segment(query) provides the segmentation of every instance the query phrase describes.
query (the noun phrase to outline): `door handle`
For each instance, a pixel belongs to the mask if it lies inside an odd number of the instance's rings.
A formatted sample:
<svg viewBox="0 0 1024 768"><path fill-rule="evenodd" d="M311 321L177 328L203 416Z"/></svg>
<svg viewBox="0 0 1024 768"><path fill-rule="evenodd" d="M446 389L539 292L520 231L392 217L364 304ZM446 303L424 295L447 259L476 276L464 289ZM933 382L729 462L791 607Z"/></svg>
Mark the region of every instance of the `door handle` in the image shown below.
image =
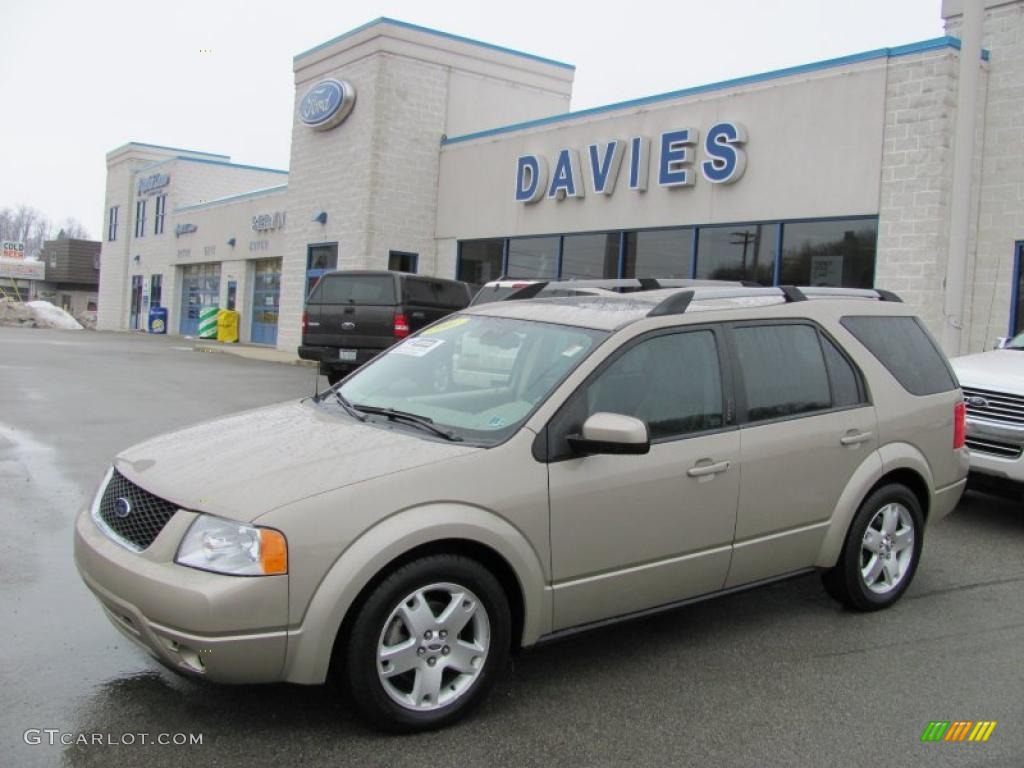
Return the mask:
<svg viewBox="0 0 1024 768"><path fill-rule="evenodd" d="M321 323L317 322L309 322L306 324L310 327L319 327Z"/></svg>
<svg viewBox="0 0 1024 768"><path fill-rule="evenodd" d="M840 438L840 443L845 446L855 446L871 440L873 437L873 432L856 432L852 430Z"/></svg>
<svg viewBox="0 0 1024 768"><path fill-rule="evenodd" d="M712 475L727 471L730 467L730 461L723 461L718 463L702 464L699 463L687 471L688 477L700 477Z"/></svg>

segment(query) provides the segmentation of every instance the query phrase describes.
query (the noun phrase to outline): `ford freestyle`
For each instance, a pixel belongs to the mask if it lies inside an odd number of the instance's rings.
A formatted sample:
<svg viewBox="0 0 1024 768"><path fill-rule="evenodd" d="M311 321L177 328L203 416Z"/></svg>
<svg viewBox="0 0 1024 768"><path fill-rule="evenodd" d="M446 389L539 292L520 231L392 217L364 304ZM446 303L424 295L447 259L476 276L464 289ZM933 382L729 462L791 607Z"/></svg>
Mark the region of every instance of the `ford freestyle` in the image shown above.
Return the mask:
<svg viewBox="0 0 1024 768"><path fill-rule="evenodd" d="M951 512L963 491L968 468L962 394L946 360L913 312L886 291L700 285L627 294L495 301L452 314L402 341L320 396L233 415L149 440L119 454L75 528L75 556L79 571L115 627L167 666L185 674L225 683L288 682L316 685L334 677L346 684L359 711L378 726L401 732L454 723L482 701L514 650L612 620L624 619L816 570L830 594L855 611L886 609L908 589L922 556L927 525Z"/></svg>

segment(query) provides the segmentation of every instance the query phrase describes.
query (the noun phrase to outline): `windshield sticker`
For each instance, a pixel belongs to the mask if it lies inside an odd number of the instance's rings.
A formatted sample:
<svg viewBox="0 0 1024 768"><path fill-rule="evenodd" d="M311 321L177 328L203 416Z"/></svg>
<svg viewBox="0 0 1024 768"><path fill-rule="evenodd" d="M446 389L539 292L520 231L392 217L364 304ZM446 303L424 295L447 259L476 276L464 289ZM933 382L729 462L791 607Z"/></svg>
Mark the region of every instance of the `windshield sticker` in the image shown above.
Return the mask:
<svg viewBox="0 0 1024 768"><path fill-rule="evenodd" d="M443 339L417 337L406 341L394 348L391 352L395 354L400 354L421 357L427 354L445 343Z"/></svg>
<svg viewBox="0 0 1024 768"><path fill-rule="evenodd" d="M431 335L443 332L463 325L469 322L469 317L458 317L442 322L423 331L421 335Z"/></svg>
<svg viewBox="0 0 1024 768"><path fill-rule="evenodd" d="M505 423L504 419L499 416L492 416L487 425L493 428L498 428L503 427Z"/></svg>

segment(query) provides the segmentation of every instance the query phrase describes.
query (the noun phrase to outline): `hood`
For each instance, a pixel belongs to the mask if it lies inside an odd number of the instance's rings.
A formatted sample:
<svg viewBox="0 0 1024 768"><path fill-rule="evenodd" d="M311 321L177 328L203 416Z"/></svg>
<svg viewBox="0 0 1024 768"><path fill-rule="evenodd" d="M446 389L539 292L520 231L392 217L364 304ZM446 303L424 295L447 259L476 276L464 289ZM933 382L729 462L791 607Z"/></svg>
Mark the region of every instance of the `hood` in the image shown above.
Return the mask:
<svg viewBox="0 0 1024 768"><path fill-rule="evenodd" d="M962 386L1012 394L1024 395L1024 350L1016 350L1000 349L954 358L950 362Z"/></svg>
<svg viewBox="0 0 1024 768"><path fill-rule="evenodd" d="M153 438L121 453L114 462L119 472L147 491L187 509L205 512L247 522L284 504L335 489L471 453L480 448L425 440L405 428L363 424L336 410L303 400L240 413Z"/></svg>

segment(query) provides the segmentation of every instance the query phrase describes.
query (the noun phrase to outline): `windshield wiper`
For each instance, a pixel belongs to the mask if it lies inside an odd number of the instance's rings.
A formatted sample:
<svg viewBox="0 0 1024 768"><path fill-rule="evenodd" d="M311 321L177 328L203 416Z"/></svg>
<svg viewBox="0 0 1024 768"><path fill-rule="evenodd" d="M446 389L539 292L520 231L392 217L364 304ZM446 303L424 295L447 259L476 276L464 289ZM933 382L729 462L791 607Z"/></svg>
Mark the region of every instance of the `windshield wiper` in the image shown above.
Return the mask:
<svg viewBox="0 0 1024 768"><path fill-rule="evenodd" d="M347 413L354 418L362 422L366 422L366 416L362 415L341 393L340 389L328 390L333 392L338 402Z"/></svg>
<svg viewBox="0 0 1024 768"><path fill-rule="evenodd" d="M464 439L453 432L434 425L433 420L428 417L396 409L360 404L350 404L352 408L363 413L385 416L391 420L400 420L420 427L450 441L459 442Z"/></svg>

